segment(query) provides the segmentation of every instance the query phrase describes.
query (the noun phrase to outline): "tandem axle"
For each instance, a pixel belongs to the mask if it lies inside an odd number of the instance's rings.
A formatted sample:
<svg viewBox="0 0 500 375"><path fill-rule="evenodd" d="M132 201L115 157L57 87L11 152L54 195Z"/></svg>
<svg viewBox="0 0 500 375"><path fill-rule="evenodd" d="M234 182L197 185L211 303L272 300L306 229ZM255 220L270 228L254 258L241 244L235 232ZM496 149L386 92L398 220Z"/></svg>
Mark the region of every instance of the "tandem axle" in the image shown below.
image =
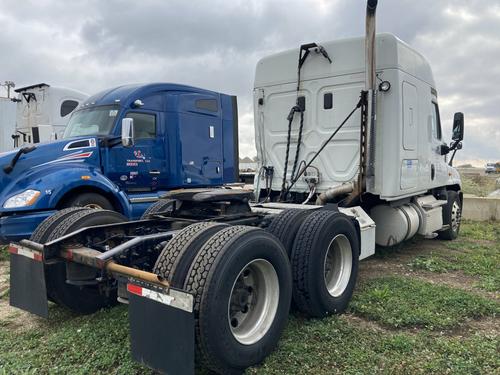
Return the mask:
<svg viewBox="0 0 500 375"><path fill-rule="evenodd" d="M332 264L334 257L346 258L344 263L350 266L347 273L332 269L328 275L329 285L337 288L344 300L329 306L334 298L325 288L327 297L317 300L326 305L308 312L312 316L343 310L347 304L356 278L358 260L374 252L375 225L360 207L340 208L333 205L323 207L273 203L249 205L252 193L240 190L216 189L173 192L164 203L170 203L170 209L150 214L150 218L130 222L122 221L115 213L103 210L71 209L60 211L43 231L34 234L34 238L11 245L11 305L47 318L49 299L80 313L90 313L117 302L128 303L132 353L135 359L153 368L166 373L186 374L194 372L197 318L206 314L196 299L201 294L192 279L207 277L218 282L232 284L217 292L226 302L225 318L232 330L223 340L232 340L236 350L253 346L256 353L263 351L262 340L277 341L288 312L293 286L289 260L294 248L286 238L296 236L287 229L317 216L311 225L318 228L330 221L339 223L346 228L336 235L324 232L332 244L318 248L332 256L323 255L326 264ZM219 372L245 368L262 360L262 353L249 358L240 354L240 363L235 365L228 359L214 357L223 364ZM208 250L219 263L230 259L229 269L221 273L210 267L196 270L209 260ZM200 292L212 294L217 287L205 285ZM192 211L195 206L200 219L192 218ZM85 226L91 220L102 225ZM328 265L319 264L321 274ZM240 257L247 263L237 265ZM264 346L267 353L273 346ZM63 235L53 239L54 233ZM341 248L334 250L337 242Z"/></svg>

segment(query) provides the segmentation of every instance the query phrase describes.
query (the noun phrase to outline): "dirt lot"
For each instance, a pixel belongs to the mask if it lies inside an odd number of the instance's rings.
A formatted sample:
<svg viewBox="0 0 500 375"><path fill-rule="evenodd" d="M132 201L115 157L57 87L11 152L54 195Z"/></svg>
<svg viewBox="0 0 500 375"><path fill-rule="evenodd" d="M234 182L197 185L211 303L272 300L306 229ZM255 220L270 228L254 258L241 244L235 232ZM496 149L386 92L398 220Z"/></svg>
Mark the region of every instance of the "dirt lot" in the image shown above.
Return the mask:
<svg viewBox="0 0 500 375"><path fill-rule="evenodd" d="M500 308L500 223L464 223L460 240L449 242L417 239L391 249L379 249L375 257L361 263L358 285L348 313L321 320L309 320L295 313L291 314L289 325L275 353L261 366L247 370L251 374L395 374L433 373L438 374L500 374L500 327L498 315ZM82 373L141 374L151 372L135 363L129 357L126 307L122 306L83 317L74 315L54 305L50 306L51 319L43 320L8 306L8 264L4 254L0 259L0 373Z"/></svg>

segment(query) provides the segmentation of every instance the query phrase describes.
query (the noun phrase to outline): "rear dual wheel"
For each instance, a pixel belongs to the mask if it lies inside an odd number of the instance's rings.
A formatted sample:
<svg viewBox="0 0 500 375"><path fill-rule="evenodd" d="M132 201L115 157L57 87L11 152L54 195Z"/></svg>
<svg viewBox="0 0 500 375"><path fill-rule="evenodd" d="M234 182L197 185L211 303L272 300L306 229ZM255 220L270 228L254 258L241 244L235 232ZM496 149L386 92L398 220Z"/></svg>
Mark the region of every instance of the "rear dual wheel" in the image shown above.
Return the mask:
<svg viewBox="0 0 500 375"><path fill-rule="evenodd" d="M156 263L155 270L160 276L173 278L173 286L181 287L194 295L195 326L198 362L219 373L240 373L250 366L260 363L269 355L276 345L287 320L291 297L291 275L289 262L285 250L280 242L272 235L261 229L243 226L230 226L212 223L199 223L186 228L174 237L175 243L166 246ZM170 250L176 255L168 255Z"/></svg>
<svg viewBox="0 0 500 375"><path fill-rule="evenodd" d="M345 310L352 296L357 277L360 246L356 228L351 218L337 211L319 210L285 209L273 219L267 230L272 233L282 242L286 249L292 266L293 286L293 307L310 317L322 317L332 313L339 313Z"/></svg>
<svg viewBox="0 0 500 375"><path fill-rule="evenodd" d="M78 313L85 314L90 314L102 308L116 304L116 290L106 294L101 291L99 284L78 286L67 283L67 275L66 262L57 262L57 263L46 265L45 270L47 286L47 294L51 300L60 305ZM70 208L71 209L62 210L42 222L32 235L32 239L42 243L49 242L82 228L96 225L111 224L127 221L126 217L114 211L92 209Z"/></svg>
<svg viewBox="0 0 500 375"><path fill-rule="evenodd" d="M154 215L161 214L165 216L170 216L175 206L179 206L181 202L173 199L160 199L160 200L150 205L142 215L140 220L151 219Z"/></svg>
<svg viewBox="0 0 500 375"><path fill-rule="evenodd" d="M303 222L313 211L309 209L286 209L274 217L271 223L267 228L267 230L274 235L281 241L285 248L289 257L291 256L294 241L297 235L299 229Z"/></svg>

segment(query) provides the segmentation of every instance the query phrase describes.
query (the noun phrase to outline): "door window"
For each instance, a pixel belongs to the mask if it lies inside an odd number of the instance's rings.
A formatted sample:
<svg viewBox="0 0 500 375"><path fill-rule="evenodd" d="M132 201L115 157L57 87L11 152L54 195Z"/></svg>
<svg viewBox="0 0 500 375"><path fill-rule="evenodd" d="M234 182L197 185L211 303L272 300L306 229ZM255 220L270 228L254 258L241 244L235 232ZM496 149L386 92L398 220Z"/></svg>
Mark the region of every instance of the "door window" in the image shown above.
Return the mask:
<svg viewBox="0 0 500 375"><path fill-rule="evenodd" d="M432 112L431 129L433 138L438 139L436 140L441 140L442 136L441 125L440 120L439 109L437 103L433 102L432 105Z"/></svg>
<svg viewBox="0 0 500 375"><path fill-rule="evenodd" d="M151 114L141 113L129 113L125 116L128 118L132 118L134 121L134 131L136 139L150 139L156 137L156 116Z"/></svg>

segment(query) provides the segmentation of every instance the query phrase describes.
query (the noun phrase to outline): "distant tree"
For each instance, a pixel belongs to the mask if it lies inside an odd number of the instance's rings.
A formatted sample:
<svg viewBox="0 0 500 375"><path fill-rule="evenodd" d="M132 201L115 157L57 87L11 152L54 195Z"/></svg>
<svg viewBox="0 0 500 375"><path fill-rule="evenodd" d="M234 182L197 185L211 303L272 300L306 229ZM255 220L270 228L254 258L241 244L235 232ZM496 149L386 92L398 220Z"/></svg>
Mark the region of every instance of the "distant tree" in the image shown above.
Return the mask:
<svg viewBox="0 0 500 375"><path fill-rule="evenodd" d="M457 166L457 168L472 168L474 167L470 164L465 164Z"/></svg>

